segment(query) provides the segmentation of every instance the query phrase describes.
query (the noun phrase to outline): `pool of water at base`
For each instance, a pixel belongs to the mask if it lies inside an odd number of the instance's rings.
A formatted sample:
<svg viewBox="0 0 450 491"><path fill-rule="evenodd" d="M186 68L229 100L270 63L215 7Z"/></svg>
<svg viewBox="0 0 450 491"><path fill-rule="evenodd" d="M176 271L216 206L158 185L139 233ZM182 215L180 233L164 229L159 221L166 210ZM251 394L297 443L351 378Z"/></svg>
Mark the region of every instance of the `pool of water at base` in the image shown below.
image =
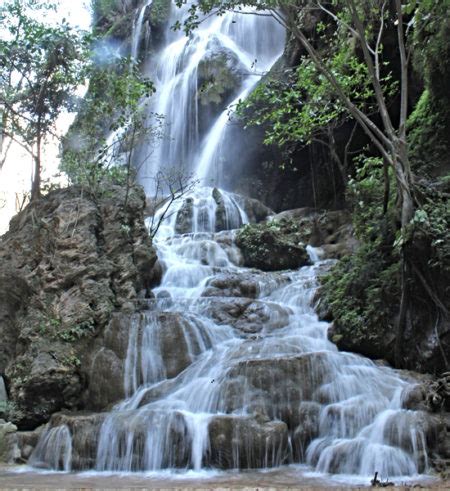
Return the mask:
<svg viewBox="0 0 450 491"><path fill-rule="evenodd" d="M327 475L311 471L310 467L303 465L292 465L279 468L243 471L221 471L209 470L180 472L166 471L139 473L119 473L90 471L77 473L37 470L27 466L0 466L0 489L10 488L67 489L130 489L134 488L157 489L187 489L191 490L212 489L292 489L326 489L330 488L339 489L358 488L371 486L370 479L356 476L336 475ZM450 482L443 482L433 476L420 476L399 477L390 480L397 487L428 489L450 489Z"/></svg>

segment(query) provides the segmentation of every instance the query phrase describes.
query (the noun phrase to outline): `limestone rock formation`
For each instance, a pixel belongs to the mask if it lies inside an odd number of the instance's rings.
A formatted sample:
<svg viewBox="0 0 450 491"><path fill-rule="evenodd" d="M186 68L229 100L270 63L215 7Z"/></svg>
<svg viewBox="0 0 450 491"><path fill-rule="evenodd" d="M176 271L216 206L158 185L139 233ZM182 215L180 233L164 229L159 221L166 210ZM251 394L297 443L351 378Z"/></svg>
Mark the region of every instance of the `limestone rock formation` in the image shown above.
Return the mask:
<svg viewBox="0 0 450 491"><path fill-rule="evenodd" d="M198 85L199 89L198 98L201 105L217 105L221 107L227 104L239 88L246 70L237 57L232 51L225 48L218 43L211 41L207 47L208 53L200 62L198 66Z"/></svg>
<svg viewBox="0 0 450 491"><path fill-rule="evenodd" d="M17 427L13 424L0 419L0 462L14 462L19 455L17 451L18 449L16 442L16 433Z"/></svg>
<svg viewBox="0 0 450 491"><path fill-rule="evenodd" d="M64 408L72 409L89 406L89 398L85 397L93 362L100 382L103 367L108 366L118 377L120 364L106 349L93 360L91 355L98 346L97 341L104 336L113 312L134 312L137 299L149 296L156 256L143 221L145 198L141 188L131 188L125 207L125 189L113 187L95 198L74 188L53 191L36 203L29 206L11 221L10 230L0 239L0 336L2 340L0 348L0 373L4 373L10 399L15 408L14 422L22 429L32 429L49 418L54 412ZM95 397L94 406L101 406L121 397L120 391L113 398L112 394Z"/></svg>

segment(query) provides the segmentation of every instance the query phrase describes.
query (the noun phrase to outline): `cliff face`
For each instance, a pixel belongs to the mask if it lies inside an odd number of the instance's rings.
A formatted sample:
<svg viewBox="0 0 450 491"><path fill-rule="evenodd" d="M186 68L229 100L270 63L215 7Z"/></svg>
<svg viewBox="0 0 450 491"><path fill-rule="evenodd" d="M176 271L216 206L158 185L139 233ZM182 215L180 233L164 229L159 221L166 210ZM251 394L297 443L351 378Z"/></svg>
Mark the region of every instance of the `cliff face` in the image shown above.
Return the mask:
<svg viewBox="0 0 450 491"><path fill-rule="evenodd" d="M37 203L29 206L11 221L10 230L0 239L0 373L5 377L9 398L5 415L23 429L30 429L48 420L53 412L66 408L88 408L92 405L98 407L113 402L122 395L113 391L111 396L98 393L102 384L92 382L96 376L101 383L101 367L107 365L112 374L122 380L119 372L123 369L119 345L116 351L106 349L108 342L104 338L111 337L117 323L109 326L111 318L135 311L138 301L151 295L153 269L157 258L144 224L143 212L146 198L139 187L132 188L126 201L126 189L111 187L95 198L82 193L79 189L69 188L52 192Z"/></svg>

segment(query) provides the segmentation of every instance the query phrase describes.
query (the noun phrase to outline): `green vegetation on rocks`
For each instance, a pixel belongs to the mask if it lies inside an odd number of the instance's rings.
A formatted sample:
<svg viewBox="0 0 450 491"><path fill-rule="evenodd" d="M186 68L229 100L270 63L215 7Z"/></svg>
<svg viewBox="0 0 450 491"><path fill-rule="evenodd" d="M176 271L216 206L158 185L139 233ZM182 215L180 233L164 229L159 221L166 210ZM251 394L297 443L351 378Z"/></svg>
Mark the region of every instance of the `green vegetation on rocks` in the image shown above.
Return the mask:
<svg viewBox="0 0 450 491"><path fill-rule="evenodd" d="M287 269L296 269L309 263L309 258L307 253L305 244L300 241L301 236L295 224L287 222L277 222L273 221L259 224L244 226L238 233L236 239L236 243L241 250L244 258L244 265L250 267L258 268L264 271L273 271Z"/></svg>

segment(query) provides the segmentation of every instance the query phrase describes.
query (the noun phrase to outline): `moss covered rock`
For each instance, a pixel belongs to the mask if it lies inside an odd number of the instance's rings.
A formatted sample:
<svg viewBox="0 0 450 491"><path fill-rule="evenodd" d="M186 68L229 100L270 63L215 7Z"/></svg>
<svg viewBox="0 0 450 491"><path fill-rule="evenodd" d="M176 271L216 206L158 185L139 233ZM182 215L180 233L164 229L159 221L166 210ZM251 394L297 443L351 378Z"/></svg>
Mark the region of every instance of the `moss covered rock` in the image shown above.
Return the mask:
<svg viewBox="0 0 450 491"><path fill-rule="evenodd" d="M246 226L241 229L236 238L236 244L241 249L244 259L244 265L248 267L258 268L264 271L273 271L289 269L296 269L302 266L309 264L309 257L304 243L298 241L295 233L289 234L282 233L283 225L278 222L269 222Z"/></svg>
<svg viewBox="0 0 450 491"><path fill-rule="evenodd" d="M240 85L245 74L245 68L234 53L212 42L208 45L209 53L199 62L197 75L198 79L198 96L201 105L205 106L210 105L223 106L233 97Z"/></svg>

